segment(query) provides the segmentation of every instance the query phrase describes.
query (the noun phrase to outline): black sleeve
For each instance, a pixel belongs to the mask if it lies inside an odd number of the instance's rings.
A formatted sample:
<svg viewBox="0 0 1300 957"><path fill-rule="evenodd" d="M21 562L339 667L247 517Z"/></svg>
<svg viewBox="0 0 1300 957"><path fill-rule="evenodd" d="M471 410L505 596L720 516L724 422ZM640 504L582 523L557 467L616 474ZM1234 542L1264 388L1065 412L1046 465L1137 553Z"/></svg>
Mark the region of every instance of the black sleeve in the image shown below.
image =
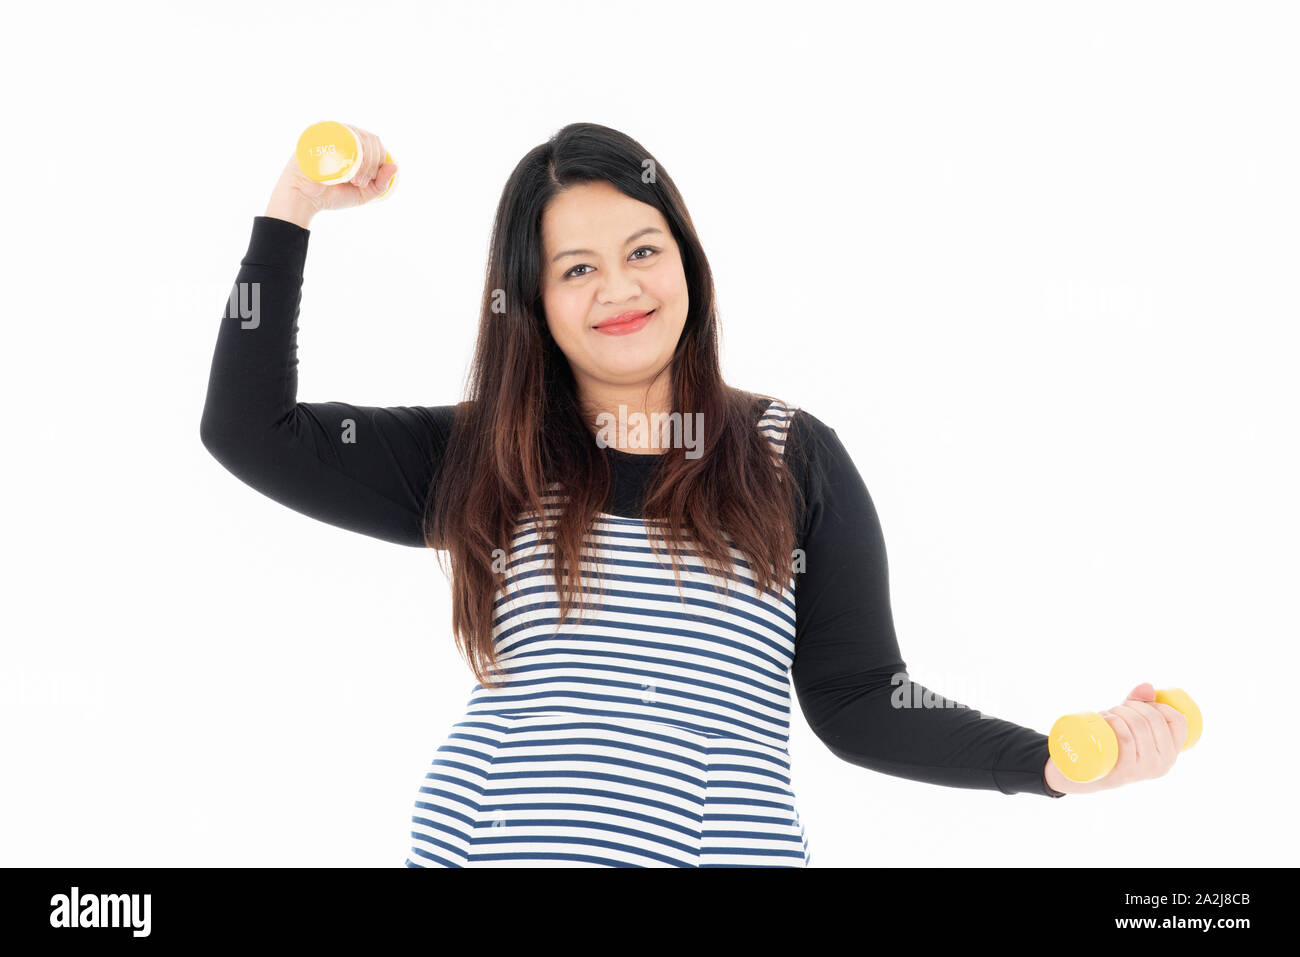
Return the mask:
<svg viewBox="0 0 1300 957"><path fill-rule="evenodd" d="M283 220L258 215L217 336L200 428L201 443L228 470L251 487L286 506L323 522L397 544L425 548L421 525L426 496L448 442L455 406L419 407L369 407L337 402L297 403L297 322L309 230Z"/></svg>
<svg viewBox="0 0 1300 957"><path fill-rule="evenodd" d="M1049 756L1047 736L1028 728L986 715L933 693L909 680L895 635L889 594L887 557L880 523L866 486L835 431L801 409L792 422L789 453L798 451L791 464L808 500L800 515L804 568L796 577L796 648L792 676L800 706L813 731L834 754L850 763L892 775L945 786L1064 796L1046 784L1044 768Z"/></svg>

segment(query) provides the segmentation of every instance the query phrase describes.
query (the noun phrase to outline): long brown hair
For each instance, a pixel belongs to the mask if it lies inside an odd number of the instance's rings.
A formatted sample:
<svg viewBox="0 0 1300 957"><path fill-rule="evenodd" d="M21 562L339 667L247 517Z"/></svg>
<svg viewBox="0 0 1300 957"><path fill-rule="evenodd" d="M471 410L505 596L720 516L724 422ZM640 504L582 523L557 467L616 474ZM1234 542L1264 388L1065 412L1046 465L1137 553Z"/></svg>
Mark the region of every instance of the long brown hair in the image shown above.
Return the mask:
<svg viewBox="0 0 1300 957"><path fill-rule="evenodd" d="M551 198L573 185L602 180L662 213L680 249L689 298L688 314L669 368L674 411L701 416L703 455L690 459L680 447L658 454L645 498L643 517L667 543L680 593L679 561L684 545L694 545L699 562L729 584L733 579L732 546L745 556L756 593L788 584L802 495L785 459L777 455L756 424L768 397L729 387L721 377L712 273L686 207L666 168L630 136L597 124L575 122L528 152L513 170L500 198L491 237L475 353L468 379L466 401L459 404L447 451L430 489L424 524L426 543L450 554L454 631L458 647L483 687L495 686L488 673L500 673L493 640L493 606L504 575L494 557L509 556L517 525L527 514L542 541L547 521L561 624L576 605L580 613L587 605L581 571L584 540L612 490L610 465L581 406L571 367L549 332L542 303L542 215ZM564 506L549 505L542 500L549 493L560 496Z"/></svg>

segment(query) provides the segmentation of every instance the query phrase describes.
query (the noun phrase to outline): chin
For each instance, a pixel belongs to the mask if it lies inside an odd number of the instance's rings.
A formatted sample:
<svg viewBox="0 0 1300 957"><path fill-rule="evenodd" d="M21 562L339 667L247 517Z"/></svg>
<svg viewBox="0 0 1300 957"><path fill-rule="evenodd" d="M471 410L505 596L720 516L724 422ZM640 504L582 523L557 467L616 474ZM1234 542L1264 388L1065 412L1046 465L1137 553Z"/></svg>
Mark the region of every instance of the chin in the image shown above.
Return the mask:
<svg viewBox="0 0 1300 957"><path fill-rule="evenodd" d="M655 365L639 362L626 363L607 364L602 367L601 371L604 377L613 382L635 383L648 378L653 372Z"/></svg>
<svg viewBox="0 0 1300 957"><path fill-rule="evenodd" d="M632 357L619 357L614 361L606 361L598 364L598 370L601 377L610 381L638 382L649 378L662 364L643 357Z"/></svg>

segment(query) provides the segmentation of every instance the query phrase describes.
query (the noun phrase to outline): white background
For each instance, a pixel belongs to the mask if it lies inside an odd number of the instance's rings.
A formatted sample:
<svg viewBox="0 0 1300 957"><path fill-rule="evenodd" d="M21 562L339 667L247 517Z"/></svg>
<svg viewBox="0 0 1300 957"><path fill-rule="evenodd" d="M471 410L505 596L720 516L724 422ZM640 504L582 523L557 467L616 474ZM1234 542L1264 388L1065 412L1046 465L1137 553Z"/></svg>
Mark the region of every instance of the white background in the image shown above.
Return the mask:
<svg viewBox="0 0 1300 957"><path fill-rule="evenodd" d="M451 642L449 589L433 553L387 544L307 519L243 486L201 447L198 428L219 320L251 230L303 126L332 117L378 132L402 165L391 201L314 220L300 316L300 401L441 405L459 400L471 352L491 218L506 177L524 152L573 120L610 124L645 144L680 186L716 273L728 382L797 403L837 429L874 496L888 544L896 631L913 679L986 712L1045 732L1060 713L1114 706L1140 681L1187 688L1205 712L1205 736L1163 779L1063 800L930 786L861 769L834 758L793 712L793 783L816 865L1294 865L1291 679L1296 675L1296 399L1300 20L1282 3L463 3L30 4L8 9L0 59L6 112L4 422L6 530L0 699L0 865L403 865L416 789L474 682Z"/></svg>

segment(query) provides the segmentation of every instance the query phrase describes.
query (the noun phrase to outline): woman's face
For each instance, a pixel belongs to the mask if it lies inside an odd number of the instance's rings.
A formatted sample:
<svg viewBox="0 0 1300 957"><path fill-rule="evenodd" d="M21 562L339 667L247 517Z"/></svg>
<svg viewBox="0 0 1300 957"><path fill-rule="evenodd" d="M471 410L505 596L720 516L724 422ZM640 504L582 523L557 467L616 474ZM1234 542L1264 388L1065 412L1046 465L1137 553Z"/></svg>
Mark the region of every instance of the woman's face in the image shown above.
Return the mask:
<svg viewBox="0 0 1300 957"><path fill-rule="evenodd" d="M542 296L549 331L570 363L581 394L608 393L611 389L645 386L671 361L687 316L688 292L679 250L666 220L656 208L631 198L603 180L574 186L555 196L544 211L542 221ZM603 326L613 317L650 312L649 318Z"/></svg>

